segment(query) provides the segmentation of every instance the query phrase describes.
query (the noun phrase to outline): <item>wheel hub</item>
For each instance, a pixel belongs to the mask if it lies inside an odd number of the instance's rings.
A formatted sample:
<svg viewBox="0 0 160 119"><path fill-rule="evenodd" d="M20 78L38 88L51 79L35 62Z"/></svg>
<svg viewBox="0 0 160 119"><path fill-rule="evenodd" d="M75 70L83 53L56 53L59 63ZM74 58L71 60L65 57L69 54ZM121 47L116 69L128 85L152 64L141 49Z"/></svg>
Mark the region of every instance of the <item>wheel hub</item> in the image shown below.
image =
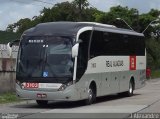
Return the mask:
<svg viewBox="0 0 160 119"><path fill-rule="evenodd" d="M93 96L93 92L90 88L88 91L88 96L89 100L91 100Z"/></svg>
<svg viewBox="0 0 160 119"><path fill-rule="evenodd" d="M132 93L133 90L131 82L130 84L129 93Z"/></svg>

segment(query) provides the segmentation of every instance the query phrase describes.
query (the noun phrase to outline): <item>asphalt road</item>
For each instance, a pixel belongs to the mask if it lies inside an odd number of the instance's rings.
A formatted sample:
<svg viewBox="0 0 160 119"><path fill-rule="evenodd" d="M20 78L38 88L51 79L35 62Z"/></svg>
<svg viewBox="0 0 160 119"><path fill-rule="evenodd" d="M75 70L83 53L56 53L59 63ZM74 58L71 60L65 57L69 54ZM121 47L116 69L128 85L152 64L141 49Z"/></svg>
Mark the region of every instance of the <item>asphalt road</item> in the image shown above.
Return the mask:
<svg viewBox="0 0 160 119"><path fill-rule="evenodd" d="M36 118L38 119L43 118L47 119L48 118L125 118L130 117L132 113L160 113L160 79L153 79L151 80L146 82L146 86L142 88L135 91L134 90L134 95L131 97L127 97L116 95L112 95L99 98L98 98L96 103L88 106L85 106L82 101L76 102L51 102L45 107L40 107L34 102L36 101L26 101L18 103L0 105L0 114L1 112L0 118L4 118L6 116L11 116L16 118L17 116L21 118L27 118L25 119L32 118ZM160 115L158 115L159 117L160 119Z"/></svg>

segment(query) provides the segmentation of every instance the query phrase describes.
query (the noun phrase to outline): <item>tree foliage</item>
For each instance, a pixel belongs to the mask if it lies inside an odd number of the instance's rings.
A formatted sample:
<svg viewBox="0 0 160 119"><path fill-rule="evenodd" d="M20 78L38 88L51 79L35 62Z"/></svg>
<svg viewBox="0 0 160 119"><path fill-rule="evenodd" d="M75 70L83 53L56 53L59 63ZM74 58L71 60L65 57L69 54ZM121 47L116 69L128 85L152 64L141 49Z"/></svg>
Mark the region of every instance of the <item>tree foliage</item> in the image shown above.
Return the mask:
<svg viewBox="0 0 160 119"><path fill-rule="evenodd" d="M20 38L20 34L12 32L2 31L0 31L0 44L7 44L9 42L14 40L18 40Z"/></svg>
<svg viewBox="0 0 160 119"><path fill-rule="evenodd" d="M125 24L123 20L125 20L134 30L138 32L142 32L153 20L157 19L160 15L160 11L153 9L152 9L147 13L143 14L139 14L139 12L137 9L119 6L112 7L109 12L106 12L100 11L95 8L91 7L87 1L88 0L75 0L72 2L64 2L55 4L52 8L45 8L41 11L39 16L35 16L31 19L27 18L23 19L21 19L16 23L8 25L7 30L7 31L11 32L16 31L16 32L21 34L27 29L33 27L38 24L41 23L47 22L62 21L83 21L98 22L106 24L112 24L118 27L125 28L129 29L129 27ZM160 48L159 50L160 44L160 27L159 22L156 22L149 26L147 30L144 33L146 37L146 44L147 50L148 56L147 54L148 62L148 66L150 66L154 68L156 68L160 66L160 58L159 54ZM124 19L122 20L118 20L115 18L119 18ZM154 64L155 62L159 64L158 65Z"/></svg>

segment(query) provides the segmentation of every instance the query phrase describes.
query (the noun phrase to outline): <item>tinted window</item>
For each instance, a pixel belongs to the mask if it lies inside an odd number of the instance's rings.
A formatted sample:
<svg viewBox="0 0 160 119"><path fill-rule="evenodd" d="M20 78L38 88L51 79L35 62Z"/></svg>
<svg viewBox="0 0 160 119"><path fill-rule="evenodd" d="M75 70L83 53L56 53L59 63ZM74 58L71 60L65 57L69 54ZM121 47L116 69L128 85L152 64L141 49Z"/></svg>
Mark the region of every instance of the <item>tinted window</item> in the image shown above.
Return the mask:
<svg viewBox="0 0 160 119"><path fill-rule="evenodd" d="M17 68L17 76L20 77L41 77L45 78L58 77L72 77L73 61L71 55L72 43L70 38L68 37L27 37L25 38L24 38L20 45L20 52L18 57Z"/></svg>
<svg viewBox="0 0 160 119"><path fill-rule="evenodd" d="M103 36L103 32L98 31L94 31L93 34L91 43L90 52L90 57L92 58L98 56L103 55L103 49L104 45L103 42L104 44Z"/></svg>
<svg viewBox="0 0 160 119"><path fill-rule="evenodd" d="M65 37L48 37L48 39L46 41L46 57L44 71L43 73L47 73L49 75L46 77L72 77L73 62L71 54L72 44L71 40L69 38Z"/></svg>
<svg viewBox="0 0 160 119"><path fill-rule="evenodd" d="M90 55L91 59L93 57L106 55L113 56L125 56L134 55L138 56L145 55L145 45L144 38L139 36L126 35L124 34L112 33L106 32L94 31L92 39Z"/></svg>
<svg viewBox="0 0 160 119"><path fill-rule="evenodd" d="M82 41L79 45L78 59L77 66L77 79L79 80L81 78L85 71L87 67L88 60L88 56L89 44L91 33L91 31L85 31L87 32L83 32L80 36L79 39L83 40Z"/></svg>

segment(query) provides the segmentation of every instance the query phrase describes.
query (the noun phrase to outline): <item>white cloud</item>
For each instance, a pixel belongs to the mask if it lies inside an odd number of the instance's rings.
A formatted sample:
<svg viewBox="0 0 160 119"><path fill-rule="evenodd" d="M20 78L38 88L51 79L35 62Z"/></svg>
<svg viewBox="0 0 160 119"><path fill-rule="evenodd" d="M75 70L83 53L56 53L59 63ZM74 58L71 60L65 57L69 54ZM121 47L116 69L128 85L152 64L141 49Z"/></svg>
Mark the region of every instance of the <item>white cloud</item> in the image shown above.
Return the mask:
<svg viewBox="0 0 160 119"><path fill-rule="evenodd" d="M0 0L0 30L5 30L8 25L16 22L20 19L23 18L31 18L40 14L40 12L43 8L44 7L51 7L51 5L34 1L32 0L23 0L23 2L25 3L20 3L22 0ZM107 11L109 11L110 7L116 6L119 5L123 6L127 6L130 8L135 8L139 10L140 12L141 13L148 12L151 8L158 9L160 10L160 0L88 0L91 4L100 10ZM58 2L58 3L66 1L74 1L72 0L41 0L43 1L53 3L53 4ZM20 2L16 2L16 1L20 1Z"/></svg>
<svg viewBox="0 0 160 119"><path fill-rule="evenodd" d="M131 8L135 8L139 10L141 14L142 13L146 13L150 11L150 9L156 9L160 10L160 0L118 0L121 4L123 6L127 6Z"/></svg>
<svg viewBox="0 0 160 119"><path fill-rule="evenodd" d="M140 13L147 13L147 12L151 10L149 9L156 9L160 10L160 0L89 0L91 4L98 8L99 9L104 11L108 11L110 8L111 7L119 5L124 6L124 7L127 6L130 8L134 8L138 9Z"/></svg>
<svg viewBox="0 0 160 119"><path fill-rule="evenodd" d="M1 4L0 5L0 30L5 30L8 25L8 24L12 24L16 22L20 19L27 18L32 18L34 16L39 15L41 10L45 7L50 7L51 5L43 3L36 3L31 0L25 1L24 1L25 3L16 2L12 0L13 1L9 0L0 0Z"/></svg>
<svg viewBox="0 0 160 119"><path fill-rule="evenodd" d="M28 4L19 4L15 2L14 3L12 2L7 2L9 3L4 3L2 7L2 5L0 5L0 10L2 11L0 15L0 28L1 30L5 30L9 23L10 24L17 22L19 19L24 18L32 18L34 16L39 14L39 11L44 7L40 6L36 6L36 8L34 5Z"/></svg>
<svg viewBox="0 0 160 119"><path fill-rule="evenodd" d="M151 2L150 5L150 9L155 8L160 10L160 2Z"/></svg>
<svg viewBox="0 0 160 119"><path fill-rule="evenodd" d="M109 11L110 7L115 6L121 5L119 4L121 3L117 0L89 0L89 1L91 4L92 5L100 10L107 11Z"/></svg>

